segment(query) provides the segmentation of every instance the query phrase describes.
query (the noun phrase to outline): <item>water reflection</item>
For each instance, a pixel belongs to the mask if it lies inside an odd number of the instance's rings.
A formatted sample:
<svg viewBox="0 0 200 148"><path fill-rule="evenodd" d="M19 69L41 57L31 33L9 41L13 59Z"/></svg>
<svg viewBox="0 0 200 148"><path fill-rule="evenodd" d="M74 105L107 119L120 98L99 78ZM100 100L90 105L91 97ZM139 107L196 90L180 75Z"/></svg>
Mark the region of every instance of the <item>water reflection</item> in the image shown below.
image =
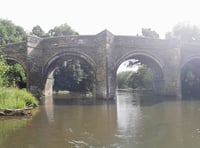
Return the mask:
<svg viewBox="0 0 200 148"><path fill-rule="evenodd" d="M126 95L122 92L118 92L117 97L118 95L117 108L117 118L118 132L116 136L120 139L124 140L123 141L123 143L127 143L132 140L135 136L137 132L138 127L140 124L140 116L141 118L140 108L139 99L137 94L130 93L126 93ZM128 98L133 98L131 99L126 99ZM134 142L133 140L132 142Z"/></svg>
<svg viewBox="0 0 200 148"><path fill-rule="evenodd" d="M44 107L47 118L50 123L53 123L54 121L54 107L53 96L46 96L42 99L44 99L44 105L45 103Z"/></svg>
<svg viewBox="0 0 200 148"><path fill-rule="evenodd" d="M27 123L29 119L25 118L15 118L17 119L9 118L5 118L7 119L1 118L0 121L0 147L5 147L3 146L5 141L10 138L8 137L14 133L14 132L18 132L19 129L25 127L26 127Z"/></svg>
<svg viewBox="0 0 200 148"><path fill-rule="evenodd" d="M61 147L88 147L95 148L104 147L147 148L189 148L187 147L194 148L200 147L200 100L183 100L183 101L174 99L162 98L158 99L153 97L142 96L136 93L126 92L118 92L116 101L85 100L86 99L78 100L62 100L61 102L55 98L46 98L47 104L40 107L40 111L33 119L30 123L23 126L17 131L8 132L9 138L7 138L1 146L7 148L20 148L24 147L29 148L42 148L46 147L50 148Z"/></svg>

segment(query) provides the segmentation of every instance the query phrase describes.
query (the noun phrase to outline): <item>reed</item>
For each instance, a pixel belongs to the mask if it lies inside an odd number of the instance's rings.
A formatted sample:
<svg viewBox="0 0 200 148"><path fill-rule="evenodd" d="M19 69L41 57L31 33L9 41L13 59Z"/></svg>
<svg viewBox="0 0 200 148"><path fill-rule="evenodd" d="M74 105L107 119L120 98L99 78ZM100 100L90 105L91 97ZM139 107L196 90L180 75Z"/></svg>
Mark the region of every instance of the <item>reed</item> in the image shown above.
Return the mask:
<svg viewBox="0 0 200 148"><path fill-rule="evenodd" d="M23 88L23 90L21 89L9 87L10 88L0 88L0 109L19 109L24 108L28 106L38 106L38 101L33 95L29 93L25 90Z"/></svg>

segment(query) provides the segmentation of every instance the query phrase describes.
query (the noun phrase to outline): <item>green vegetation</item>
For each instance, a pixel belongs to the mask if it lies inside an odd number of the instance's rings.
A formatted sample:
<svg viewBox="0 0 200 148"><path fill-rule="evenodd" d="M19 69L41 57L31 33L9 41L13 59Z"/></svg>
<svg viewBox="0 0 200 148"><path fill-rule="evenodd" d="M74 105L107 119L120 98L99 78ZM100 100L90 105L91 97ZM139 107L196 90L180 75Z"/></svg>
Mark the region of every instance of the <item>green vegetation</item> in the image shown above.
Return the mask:
<svg viewBox="0 0 200 148"><path fill-rule="evenodd" d="M39 37L45 37L49 35L45 33L42 28L38 25L37 24L34 28L33 26L32 32L29 34L34 35L35 35Z"/></svg>
<svg viewBox="0 0 200 148"><path fill-rule="evenodd" d="M26 86L26 77L24 68L19 64L16 63L16 64L9 65L8 68L9 66L7 73L6 71L6 75L8 78L8 86L15 86L19 88L25 88Z"/></svg>
<svg viewBox="0 0 200 148"><path fill-rule="evenodd" d="M4 59L0 56L0 87L7 86L8 86L8 75L7 75L9 68L8 64L6 63Z"/></svg>
<svg viewBox="0 0 200 148"><path fill-rule="evenodd" d="M21 65L12 63L12 62L8 64L9 61L5 61L2 54L0 54L0 108L1 110L6 109L15 109L24 108L27 106L36 106L38 105L38 101L29 93L27 91L18 89L13 87L18 86L20 85L26 81L25 71ZM22 41L26 38L26 34L22 28L13 24L11 21L5 20L0 19L0 45L2 45L10 43Z"/></svg>
<svg viewBox="0 0 200 148"><path fill-rule="evenodd" d="M152 90L152 84L153 78L152 71L148 67L144 65L140 65L137 71L127 71L118 73L117 78L117 82L118 88L123 89L129 88L136 89L141 89Z"/></svg>
<svg viewBox="0 0 200 148"><path fill-rule="evenodd" d="M85 62L77 59L68 59L60 66L55 70L54 75L54 80L55 78L53 89L57 92L60 90L66 90L74 92L93 92L95 85L94 86L95 77L94 73L90 66Z"/></svg>
<svg viewBox="0 0 200 148"><path fill-rule="evenodd" d="M33 28L31 34L31 35L35 35L39 37L44 37L42 38L47 37L61 36L72 35L77 35L79 34L72 29L71 28L67 23L65 23L59 26L55 26L52 30L51 28L46 34L43 30L39 25L37 25L34 27Z"/></svg>
<svg viewBox="0 0 200 148"><path fill-rule="evenodd" d="M158 39L159 38L159 34L155 31L151 30L151 28L142 28L142 36L147 37L154 38Z"/></svg>
<svg viewBox="0 0 200 148"><path fill-rule="evenodd" d="M18 86L16 87L21 88L25 87L26 83L26 77L25 72L23 68L20 64L13 64L11 65L7 64L7 63L1 56L0 59L0 87L7 87Z"/></svg>
<svg viewBox="0 0 200 148"><path fill-rule="evenodd" d="M188 42L196 40L200 40L200 30L199 26L188 24L190 23L181 22L174 26L171 32L167 32L165 36L167 40L168 39L178 39L185 42Z"/></svg>
<svg viewBox="0 0 200 148"><path fill-rule="evenodd" d="M52 30L51 28L48 32L49 37L50 36L59 36L74 35L78 35L78 33L71 29L71 27L66 23L63 24L59 26L55 26Z"/></svg>
<svg viewBox="0 0 200 148"><path fill-rule="evenodd" d="M0 109L8 109L6 108L12 109L16 109L25 108L27 106L38 106L38 101L29 93L25 90L21 89L21 90L16 88L12 88L10 87L8 88L0 88Z"/></svg>
<svg viewBox="0 0 200 148"><path fill-rule="evenodd" d="M12 23L12 21L3 19L0 19L0 45L4 45L6 44L13 43L21 41L24 41L26 38L26 33L23 28Z"/></svg>
<svg viewBox="0 0 200 148"><path fill-rule="evenodd" d="M118 88L123 89L129 88L129 83L131 75L135 72L129 71L123 71L125 72L121 72L117 74L117 84Z"/></svg>

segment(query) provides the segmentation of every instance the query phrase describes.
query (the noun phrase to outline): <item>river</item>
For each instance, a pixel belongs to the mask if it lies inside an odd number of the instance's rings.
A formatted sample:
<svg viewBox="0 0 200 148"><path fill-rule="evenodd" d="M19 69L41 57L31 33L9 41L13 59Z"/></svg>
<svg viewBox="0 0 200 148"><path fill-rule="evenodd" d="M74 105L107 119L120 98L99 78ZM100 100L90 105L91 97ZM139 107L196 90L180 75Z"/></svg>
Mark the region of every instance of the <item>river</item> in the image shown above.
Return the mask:
<svg viewBox="0 0 200 148"><path fill-rule="evenodd" d="M35 116L26 118L19 118L6 120L4 119L0 119L0 147L3 148L196 148L200 147L200 100L183 100L172 98L159 98L141 95L137 93L125 92L122 91L117 93L117 99L113 101L102 101L98 100L94 101L82 99L83 100L68 100L61 98L46 98L47 102L46 105L41 105L39 111Z"/></svg>

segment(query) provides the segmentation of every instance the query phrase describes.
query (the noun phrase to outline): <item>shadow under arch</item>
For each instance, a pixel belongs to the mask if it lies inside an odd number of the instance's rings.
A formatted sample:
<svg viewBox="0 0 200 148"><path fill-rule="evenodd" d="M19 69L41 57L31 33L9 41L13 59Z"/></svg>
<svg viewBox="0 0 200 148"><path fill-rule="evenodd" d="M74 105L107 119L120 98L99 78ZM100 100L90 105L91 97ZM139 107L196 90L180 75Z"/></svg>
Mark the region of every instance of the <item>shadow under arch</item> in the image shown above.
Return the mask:
<svg viewBox="0 0 200 148"><path fill-rule="evenodd" d="M200 67L200 56L190 56L181 66L181 92L183 99L190 98L200 99Z"/></svg>
<svg viewBox="0 0 200 148"><path fill-rule="evenodd" d="M146 52L132 52L123 56L117 60L116 64L115 65L115 73L117 73L117 71L120 65L124 62L128 60L135 59L136 59L142 64L146 65L152 70L153 76L153 90L152 90L155 95L163 95L165 93L164 90L164 76L163 67L164 67L161 61L156 57L150 53Z"/></svg>
<svg viewBox="0 0 200 148"><path fill-rule="evenodd" d="M69 59L79 59L83 61L89 65L93 71L94 72L95 80L96 78L96 64L92 58L85 54L80 52L61 52L52 56L45 65L44 67L43 78L43 83L42 81L43 87L43 94L46 96L52 96L53 90L52 92L53 88L54 79L53 76L54 72L57 67L64 62Z"/></svg>
<svg viewBox="0 0 200 148"><path fill-rule="evenodd" d="M181 69L183 69L186 65L192 61L196 60L200 60L200 55L196 55L198 56L192 56L188 58L188 59L183 62L183 64L181 64Z"/></svg>

